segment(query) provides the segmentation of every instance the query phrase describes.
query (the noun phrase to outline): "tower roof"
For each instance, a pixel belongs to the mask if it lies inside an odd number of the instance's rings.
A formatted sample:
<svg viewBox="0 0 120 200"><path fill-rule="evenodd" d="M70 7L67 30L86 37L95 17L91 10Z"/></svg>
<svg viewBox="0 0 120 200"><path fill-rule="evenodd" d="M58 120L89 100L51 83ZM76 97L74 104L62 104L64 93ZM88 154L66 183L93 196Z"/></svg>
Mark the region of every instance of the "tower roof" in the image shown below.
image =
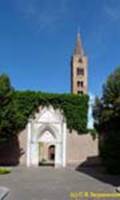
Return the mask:
<svg viewBox="0 0 120 200"><path fill-rule="evenodd" d="M83 56L84 54L84 53L81 42L80 33L77 33L77 37L76 44L74 51L75 56L76 55L80 55Z"/></svg>

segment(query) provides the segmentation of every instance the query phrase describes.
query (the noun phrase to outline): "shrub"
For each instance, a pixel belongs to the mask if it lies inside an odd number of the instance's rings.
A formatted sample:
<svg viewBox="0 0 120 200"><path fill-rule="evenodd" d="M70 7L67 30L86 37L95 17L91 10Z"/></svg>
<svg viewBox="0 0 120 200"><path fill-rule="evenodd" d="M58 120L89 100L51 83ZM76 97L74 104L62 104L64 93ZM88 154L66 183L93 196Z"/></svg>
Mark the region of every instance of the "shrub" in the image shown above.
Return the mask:
<svg viewBox="0 0 120 200"><path fill-rule="evenodd" d="M120 174L120 67L112 73L108 78L103 88L103 94L101 98L100 99L96 98L96 102L94 108L93 114L95 121L95 127L97 130L99 134L99 145L100 155L102 159L103 163L107 170L109 172L113 174Z"/></svg>
<svg viewBox="0 0 120 200"><path fill-rule="evenodd" d="M0 167L0 175L7 174L11 173L11 169L9 168L4 167Z"/></svg>

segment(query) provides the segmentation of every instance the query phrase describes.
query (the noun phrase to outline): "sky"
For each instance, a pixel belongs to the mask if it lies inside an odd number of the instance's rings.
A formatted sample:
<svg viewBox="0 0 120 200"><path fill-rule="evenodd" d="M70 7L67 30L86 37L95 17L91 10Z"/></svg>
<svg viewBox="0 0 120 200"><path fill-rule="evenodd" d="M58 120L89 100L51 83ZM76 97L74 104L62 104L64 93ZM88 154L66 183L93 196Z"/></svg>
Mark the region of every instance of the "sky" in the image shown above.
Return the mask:
<svg viewBox="0 0 120 200"><path fill-rule="evenodd" d="M101 96L102 86L108 76L114 69L120 65L120 0L45 0L1 0L0 3L0 74L5 73L10 77L12 85L18 90L37 90L54 93L70 93L70 62L76 42L76 36L79 29L85 53L88 57L89 93L95 96L100 94Z"/></svg>

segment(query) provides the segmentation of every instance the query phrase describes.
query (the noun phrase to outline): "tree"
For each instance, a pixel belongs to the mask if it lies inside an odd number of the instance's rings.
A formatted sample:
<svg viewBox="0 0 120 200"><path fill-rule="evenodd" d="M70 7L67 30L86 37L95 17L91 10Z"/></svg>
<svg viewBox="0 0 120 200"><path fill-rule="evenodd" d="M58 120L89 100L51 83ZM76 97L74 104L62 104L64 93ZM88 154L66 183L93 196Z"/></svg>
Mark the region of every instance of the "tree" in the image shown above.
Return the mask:
<svg viewBox="0 0 120 200"><path fill-rule="evenodd" d="M102 159L103 163L107 170L111 173L119 174L120 172L120 67L114 71L108 78L106 82L103 87L103 94L101 98L96 98L96 99L93 111L93 116L95 120L95 127L97 130L99 134L99 145L100 155Z"/></svg>
<svg viewBox="0 0 120 200"><path fill-rule="evenodd" d="M12 131L13 122L12 119L14 115L14 113L12 103L12 97L14 89L12 88L9 77L5 74L2 74L0 77L0 141L3 141L7 139L10 135Z"/></svg>

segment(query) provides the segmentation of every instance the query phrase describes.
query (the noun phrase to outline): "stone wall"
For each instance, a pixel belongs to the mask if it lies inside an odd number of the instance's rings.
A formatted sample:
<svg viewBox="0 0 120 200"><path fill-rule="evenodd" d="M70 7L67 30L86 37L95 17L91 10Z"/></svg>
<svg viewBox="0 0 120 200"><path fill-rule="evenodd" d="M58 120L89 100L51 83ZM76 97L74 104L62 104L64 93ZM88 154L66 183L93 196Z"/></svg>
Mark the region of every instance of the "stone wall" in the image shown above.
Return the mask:
<svg viewBox="0 0 120 200"><path fill-rule="evenodd" d="M22 165L26 165L27 155L27 128L25 129L19 133L18 138L19 144L21 151L21 155L19 160L19 164Z"/></svg>
<svg viewBox="0 0 120 200"><path fill-rule="evenodd" d="M90 134L78 135L76 131L72 131L70 134L68 129L67 131L66 152L66 157L67 165L75 164L76 166L87 161L88 158L96 157L98 154L98 139L93 140L92 136ZM20 133L19 136L19 147L21 151L20 159L19 161L20 165L26 165L26 161L27 145L27 131L26 129Z"/></svg>
<svg viewBox="0 0 120 200"><path fill-rule="evenodd" d="M90 134L78 135L76 131L72 131L70 134L68 130L67 137L67 154L66 156L67 160L67 164L74 164L78 165L86 161L87 161L87 159L91 157L92 158L97 156L98 154L98 139L93 140L92 136Z"/></svg>

